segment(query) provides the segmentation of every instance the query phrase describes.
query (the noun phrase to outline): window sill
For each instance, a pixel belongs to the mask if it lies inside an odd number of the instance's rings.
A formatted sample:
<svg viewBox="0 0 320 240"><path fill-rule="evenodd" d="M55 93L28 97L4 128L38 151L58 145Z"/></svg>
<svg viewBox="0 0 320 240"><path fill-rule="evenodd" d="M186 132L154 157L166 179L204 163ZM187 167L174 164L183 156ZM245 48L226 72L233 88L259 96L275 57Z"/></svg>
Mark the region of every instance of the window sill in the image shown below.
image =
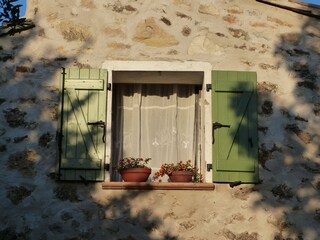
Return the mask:
<svg viewBox="0 0 320 240"><path fill-rule="evenodd" d="M212 183L180 183L174 182L176 183L170 182L106 182L102 183L102 189L121 190L121 189L128 190L214 190L216 186Z"/></svg>

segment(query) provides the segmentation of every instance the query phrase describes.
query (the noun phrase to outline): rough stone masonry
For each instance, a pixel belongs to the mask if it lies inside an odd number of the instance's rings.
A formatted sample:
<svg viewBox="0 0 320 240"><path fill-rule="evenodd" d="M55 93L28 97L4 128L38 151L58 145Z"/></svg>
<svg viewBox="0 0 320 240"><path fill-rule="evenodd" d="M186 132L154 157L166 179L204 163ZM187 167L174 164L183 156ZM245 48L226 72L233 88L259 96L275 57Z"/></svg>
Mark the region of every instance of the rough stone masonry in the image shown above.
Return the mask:
<svg viewBox="0 0 320 240"><path fill-rule="evenodd" d="M109 1L89 0L66 1L60 0L45 1L28 0L26 17L32 20L37 27L13 36L7 36L0 39L0 199L0 239L131 239L195 239L199 240L222 239L294 239L317 240L320 235L320 151L319 147L320 101L319 85L320 81L320 20L252 0L209 1L175 0L156 1L130 0ZM225 184L216 184L216 191L144 191L102 190L101 184L65 183L55 181L54 175L57 158L55 134L57 125L60 67L86 67L99 68L105 60L196 61L209 62L214 70L233 70L256 71L258 76L259 152L261 185L242 185L232 188Z"/></svg>

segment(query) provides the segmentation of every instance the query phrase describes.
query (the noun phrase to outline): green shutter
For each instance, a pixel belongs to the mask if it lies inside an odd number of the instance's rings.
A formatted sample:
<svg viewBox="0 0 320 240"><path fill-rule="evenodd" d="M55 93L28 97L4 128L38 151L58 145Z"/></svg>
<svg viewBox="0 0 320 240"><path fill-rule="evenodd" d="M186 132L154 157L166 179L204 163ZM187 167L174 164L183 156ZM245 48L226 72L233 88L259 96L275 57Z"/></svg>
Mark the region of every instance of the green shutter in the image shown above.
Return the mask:
<svg viewBox="0 0 320 240"><path fill-rule="evenodd" d="M258 150L257 115L256 77L256 72L217 71L212 71L212 117L213 123L219 123L226 126L213 130L214 138L212 157L213 163L213 181L218 182L229 182L240 181L246 183L255 183L259 181Z"/></svg>
<svg viewBox="0 0 320 240"><path fill-rule="evenodd" d="M94 181L104 181L104 153L105 145L104 141L105 137L106 105L107 95L107 72L100 69L71 69L62 69L61 80L60 112L59 127L59 179L73 181L77 180Z"/></svg>

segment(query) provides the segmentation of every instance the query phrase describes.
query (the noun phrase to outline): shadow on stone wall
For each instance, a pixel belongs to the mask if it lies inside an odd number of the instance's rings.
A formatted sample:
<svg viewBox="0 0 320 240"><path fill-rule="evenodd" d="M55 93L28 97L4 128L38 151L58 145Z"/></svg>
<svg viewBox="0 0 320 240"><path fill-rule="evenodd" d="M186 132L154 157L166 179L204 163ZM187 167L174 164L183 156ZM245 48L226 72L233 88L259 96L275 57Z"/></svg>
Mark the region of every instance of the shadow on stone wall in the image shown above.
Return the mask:
<svg viewBox="0 0 320 240"><path fill-rule="evenodd" d="M61 183L55 188L55 193L58 198L63 201L67 201L71 208L65 208L59 211L59 218L64 219L64 224L57 224L58 229L49 229L48 237L51 237L54 232L60 233L72 231L75 238L86 239L116 239L120 240L147 239L169 239L173 240L178 238L169 232L163 232L163 220L155 214L155 210L151 207L148 196L149 191L104 191L103 199L97 199L93 201L83 201L90 199L96 194L93 184L84 185L72 183ZM81 200L80 194L84 192L89 195L81 195L85 199ZM73 212L76 208L77 213Z"/></svg>
<svg viewBox="0 0 320 240"><path fill-rule="evenodd" d="M0 97L1 125L0 129L1 175L1 208L7 211L0 211L0 239L129 239L177 239L169 233L162 234L162 238L152 236L152 232L162 224L162 220L153 214L151 209L146 206L136 212L131 203L137 197L146 194L142 191L132 192L125 192L109 198L101 204L94 201L90 195L98 185L90 183L73 183L59 182L55 180L55 171L57 159L55 135L57 129L59 88L55 85L60 77L60 67L70 65L81 68L91 66L77 62L78 54L65 56L55 53L55 49L48 43L45 54L40 58L25 54L27 48L31 46L33 41L46 41L45 29L36 28L22 34L4 38L0 45L0 59L2 66L0 73L0 81L1 93ZM91 43L87 40L78 48L88 48Z"/></svg>
<svg viewBox="0 0 320 240"><path fill-rule="evenodd" d="M0 89L0 137L1 169L0 208L5 210L0 212L0 239L96 239L103 238L110 239L180 239L165 232L162 238L153 237L154 231L162 226L164 220L157 217L149 206L143 207L136 212L132 203L147 195L146 191L124 191L112 196L113 191L107 192L111 195L100 202L91 197L101 190L94 189L100 185L91 184L55 182L51 177L56 165L55 137L59 89L52 84L59 78L60 67L72 64L76 67L91 67L78 62L77 54L65 56L59 54L48 43L45 54L39 59L30 55L26 55L24 50L34 41L46 41L45 30L36 28L0 42ZM255 204L255 208L264 208L270 211L268 222L280 229L275 239L315 239L319 236L320 208L318 203L320 187L319 174L320 170L319 159L319 147L313 148L319 141L319 130L315 127L320 114L319 83L320 28L319 21L312 19L305 22L300 32L285 33L280 38L274 55L280 58L279 65L284 65L297 79L295 90L296 100L307 109L304 115L299 115L295 105L288 105L284 108L276 107L280 104L272 101L279 92L275 84L266 82L259 84L260 103L259 108L260 159L262 184L251 187L238 186L239 191L248 192L258 192L261 197ZM67 41L77 40L77 35L65 36ZM279 128L284 135L274 138L274 134ZM84 43L79 48L90 48L90 40ZM264 124L274 122L272 126ZM33 46L36 54L37 49Z"/></svg>
<svg viewBox="0 0 320 240"><path fill-rule="evenodd" d="M260 176L262 183L251 187L243 185L236 187L234 191L240 195L246 196L250 193L257 193L260 199L254 202L254 208L263 209L268 216L267 222L279 230L273 238L277 240L288 239L317 239L320 234L320 180L319 176L320 170L319 124L320 108L320 97L319 93L320 73L319 57L320 53L320 27L319 20L310 18L303 24L300 32L290 32L281 34L278 42L275 47L274 56L279 60L277 67L269 65L273 68L286 68L292 78L296 80L291 94L295 96L291 102L283 97L276 82L258 82L259 145L259 152ZM239 98L235 98L230 101L235 113L239 104ZM247 142L238 141L239 147L246 151L248 147ZM250 121L251 115L245 115L243 122ZM240 83L234 90L243 88ZM279 83L284 79L278 79Z"/></svg>
<svg viewBox="0 0 320 240"><path fill-rule="evenodd" d="M101 224L105 235L112 233L115 238L122 239L167 239L174 240L179 238L173 235L169 232L163 232L163 219L156 216L155 211L152 207L145 206L140 209L133 205L137 200L145 197L147 200L148 193L144 191L125 191L117 196L111 197L107 203L103 205L99 205L100 211L104 212ZM168 227L164 228L168 230Z"/></svg>
<svg viewBox="0 0 320 240"><path fill-rule="evenodd" d="M320 213L320 181L319 177L320 165L319 131L317 127L319 123L320 109L320 98L319 93L320 71L319 59L320 53L320 27L319 20L309 18L303 25L300 32L290 32L282 34L275 48L274 54L279 60L278 65L287 69L290 75L297 79L293 90L294 104L283 104L277 100L276 95L281 95L276 84L265 82L259 84L258 88L260 100L259 111L259 134L260 141L259 158L263 183L254 187L251 191L260 191L262 199L256 202L256 207L270 209L276 214L268 218L268 222L278 228L278 233L274 239L317 239L319 235ZM267 120L274 125L264 125ZM272 139L272 135L277 137ZM279 135L282 131L283 135Z"/></svg>

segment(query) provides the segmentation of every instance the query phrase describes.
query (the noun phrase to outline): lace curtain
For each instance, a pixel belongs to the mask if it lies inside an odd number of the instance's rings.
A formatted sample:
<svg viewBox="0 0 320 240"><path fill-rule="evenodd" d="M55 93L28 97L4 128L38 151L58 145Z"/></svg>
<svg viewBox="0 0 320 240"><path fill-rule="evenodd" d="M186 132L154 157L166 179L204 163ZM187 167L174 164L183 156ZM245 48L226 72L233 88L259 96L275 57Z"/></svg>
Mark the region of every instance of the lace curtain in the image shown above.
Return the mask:
<svg viewBox="0 0 320 240"><path fill-rule="evenodd" d="M153 159L149 162L154 172L158 170L163 163L174 163L181 160L184 161L190 159L195 163L199 161L200 157L200 153L198 145L199 140L200 118L199 96L196 85L168 84L113 84L113 91L112 127L113 133L112 138L113 142L112 151L113 166L116 166L117 161L124 157L149 157ZM113 180L119 180L119 176L116 171L113 171Z"/></svg>

